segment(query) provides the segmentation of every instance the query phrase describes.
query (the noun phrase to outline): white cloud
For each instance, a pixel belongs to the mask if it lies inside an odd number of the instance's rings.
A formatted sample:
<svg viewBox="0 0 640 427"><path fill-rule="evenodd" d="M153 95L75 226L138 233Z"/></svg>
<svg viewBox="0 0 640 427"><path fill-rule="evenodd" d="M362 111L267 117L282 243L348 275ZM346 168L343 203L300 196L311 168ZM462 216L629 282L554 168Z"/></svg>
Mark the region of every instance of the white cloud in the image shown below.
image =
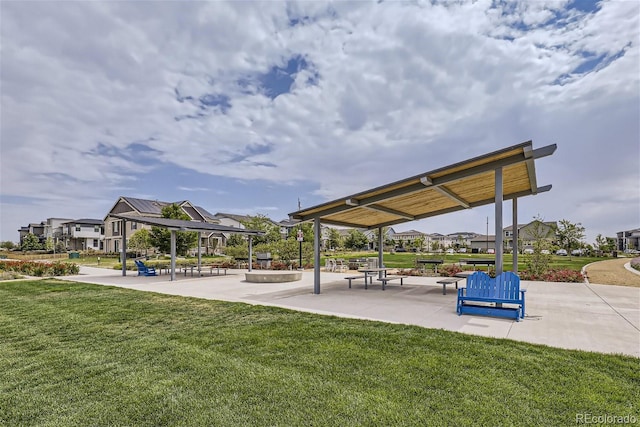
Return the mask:
<svg viewBox="0 0 640 427"><path fill-rule="evenodd" d="M2 3L2 149L1 194L5 197L33 195L48 201L95 200L120 190L147 191L136 187L136 176L153 171L159 162L213 175L291 183L299 179L317 183L316 197L338 197L533 138L535 146L558 142L558 154L539 163L539 182L556 184L551 197L538 197L540 210L557 216L579 204L594 228L610 234L609 223L618 228L638 226L638 204L627 209L632 213L614 221L590 201L596 193L601 205L620 210L620 193L631 203L638 200L638 123L640 52L638 47L640 6L636 2L603 1L595 14L566 8L568 1L506 3L494 8L490 1L435 4L341 2L333 3L160 2L150 5L138 2ZM291 92L272 100L258 90L257 76L283 65L294 55L302 55L311 68L298 74ZM202 108L197 99L206 94L227 95L230 107L224 115L220 108ZM583 74L568 75L586 61L585 55L603 56L606 67ZM3 206L2 237L16 229L14 207ZM153 149L141 163L135 153L134 142ZM208 188L199 184L177 186L177 190Z"/></svg>

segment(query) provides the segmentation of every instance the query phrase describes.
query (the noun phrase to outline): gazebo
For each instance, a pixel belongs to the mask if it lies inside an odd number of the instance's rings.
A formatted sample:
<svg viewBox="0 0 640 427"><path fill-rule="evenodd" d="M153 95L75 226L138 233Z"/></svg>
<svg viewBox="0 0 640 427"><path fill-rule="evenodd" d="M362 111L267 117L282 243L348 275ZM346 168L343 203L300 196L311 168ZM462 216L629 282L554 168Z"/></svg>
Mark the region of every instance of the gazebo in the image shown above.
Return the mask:
<svg viewBox="0 0 640 427"><path fill-rule="evenodd" d="M426 218L495 203L496 256L496 275L503 272L503 200L512 200L513 223L517 225L517 198L549 191L552 185L538 186L535 170L535 160L552 155L557 148L555 144L536 149L532 145L532 140L467 160L308 208L288 214L291 219L303 222L314 221L314 294L320 294L320 223L366 229L379 229L378 255L379 265L383 264L382 243L382 227ZM517 227L514 227L514 271L517 272Z"/></svg>

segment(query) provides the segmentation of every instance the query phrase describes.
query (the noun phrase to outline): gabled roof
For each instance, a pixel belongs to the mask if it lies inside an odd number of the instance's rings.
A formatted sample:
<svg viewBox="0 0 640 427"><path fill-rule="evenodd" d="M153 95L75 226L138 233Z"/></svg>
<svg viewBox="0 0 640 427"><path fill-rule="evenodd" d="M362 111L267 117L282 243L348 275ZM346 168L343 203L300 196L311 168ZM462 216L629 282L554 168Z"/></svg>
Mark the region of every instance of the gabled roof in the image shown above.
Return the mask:
<svg viewBox="0 0 640 427"><path fill-rule="evenodd" d="M534 160L553 154L557 147L552 145L533 150L531 140L523 143L395 182L294 212L289 214L290 218L305 221L317 219L324 223L361 228L374 228L387 226L495 203L496 191L496 170L501 170L503 201L551 190L551 185L538 188Z"/></svg>
<svg viewBox="0 0 640 427"><path fill-rule="evenodd" d="M245 215L234 214L222 213L216 213L213 217L217 219L224 218L229 218L241 223L250 219L250 217Z"/></svg>

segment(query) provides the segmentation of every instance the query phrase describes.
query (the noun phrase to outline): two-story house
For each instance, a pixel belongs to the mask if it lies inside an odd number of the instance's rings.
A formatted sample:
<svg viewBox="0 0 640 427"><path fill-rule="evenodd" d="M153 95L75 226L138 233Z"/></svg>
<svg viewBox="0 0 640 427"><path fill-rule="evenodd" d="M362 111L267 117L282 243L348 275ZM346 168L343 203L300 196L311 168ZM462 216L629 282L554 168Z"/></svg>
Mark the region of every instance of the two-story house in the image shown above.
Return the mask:
<svg viewBox="0 0 640 427"><path fill-rule="evenodd" d="M68 250L90 250L101 251L103 246L104 232L103 221L99 219L79 219L61 223L62 233L60 237Z"/></svg>
<svg viewBox="0 0 640 427"><path fill-rule="evenodd" d="M535 220L527 224L518 224L517 226L519 243L518 246L520 251L532 248L534 242L540 239L545 239L552 243L556 241L557 222L553 221L543 221ZM504 249L513 251L513 240L514 232L513 225L503 228L503 237Z"/></svg>
<svg viewBox="0 0 640 427"><path fill-rule="evenodd" d="M174 203L181 207L184 212L194 221L205 222L215 224L220 224L220 221L205 209L194 205L190 201L168 202L128 197L120 197L106 215L104 219L104 252L119 252L122 247L122 240L123 232L122 227L123 221L119 219L112 217L111 214L124 214L136 216L153 217L159 218L162 217L162 208L170 205ZM200 245L203 253L212 253L219 244L221 237L218 233L210 233L201 237ZM133 221L126 221L127 226L126 235L128 238L138 230L143 228L150 229L151 227L147 225Z"/></svg>

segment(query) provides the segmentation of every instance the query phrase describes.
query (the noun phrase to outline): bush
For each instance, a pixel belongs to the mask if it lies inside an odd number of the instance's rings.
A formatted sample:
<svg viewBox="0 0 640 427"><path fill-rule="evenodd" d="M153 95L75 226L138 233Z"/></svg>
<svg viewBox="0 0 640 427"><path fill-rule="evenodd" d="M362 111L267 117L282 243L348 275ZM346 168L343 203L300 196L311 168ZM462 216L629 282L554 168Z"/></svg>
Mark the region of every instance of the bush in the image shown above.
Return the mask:
<svg viewBox="0 0 640 427"><path fill-rule="evenodd" d="M583 282L584 278L582 274L579 271L566 269L550 269L539 274L535 274L529 271L518 272L521 280L532 280L536 281L559 282L578 283Z"/></svg>
<svg viewBox="0 0 640 427"><path fill-rule="evenodd" d="M459 273L464 270L457 264L446 264L448 265L443 265L438 269L441 276L448 277L453 277L458 273Z"/></svg>
<svg viewBox="0 0 640 427"><path fill-rule="evenodd" d="M631 267L635 269L636 270L640 271L640 257L639 257L632 259L630 263Z"/></svg>
<svg viewBox="0 0 640 427"><path fill-rule="evenodd" d="M45 262L23 261L0 261L0 271L12 272L16 272L31 276L36 276L40 277L44 276L51 277L55 276L74 275L79 274L79 267L77 264L58 262Z"/></svg>

